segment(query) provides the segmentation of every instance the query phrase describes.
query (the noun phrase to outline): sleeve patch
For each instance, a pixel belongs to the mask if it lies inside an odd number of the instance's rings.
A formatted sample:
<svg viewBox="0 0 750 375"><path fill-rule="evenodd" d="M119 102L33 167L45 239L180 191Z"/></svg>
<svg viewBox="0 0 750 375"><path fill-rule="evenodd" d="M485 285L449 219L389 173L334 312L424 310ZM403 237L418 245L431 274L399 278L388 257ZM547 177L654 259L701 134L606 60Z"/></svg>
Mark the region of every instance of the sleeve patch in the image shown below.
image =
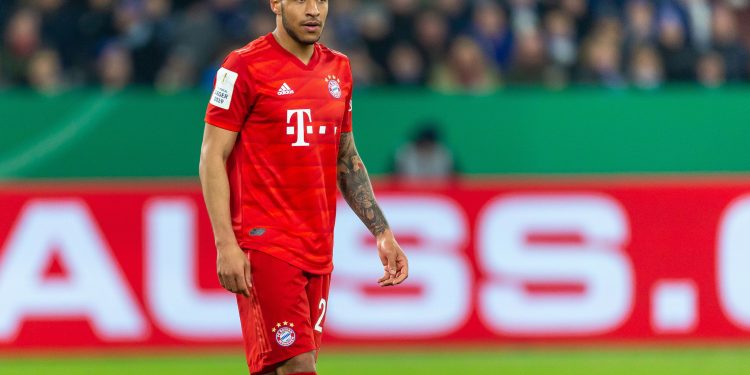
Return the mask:
<svg viewBox="0 0 750 375"><path fill-rule="evenodd" d="M215 88L211 97L210 103L215 106L226 110L229 109L235 84L238 77L238 73L229 70L225 68L220 68L217 73Z"/></svg>

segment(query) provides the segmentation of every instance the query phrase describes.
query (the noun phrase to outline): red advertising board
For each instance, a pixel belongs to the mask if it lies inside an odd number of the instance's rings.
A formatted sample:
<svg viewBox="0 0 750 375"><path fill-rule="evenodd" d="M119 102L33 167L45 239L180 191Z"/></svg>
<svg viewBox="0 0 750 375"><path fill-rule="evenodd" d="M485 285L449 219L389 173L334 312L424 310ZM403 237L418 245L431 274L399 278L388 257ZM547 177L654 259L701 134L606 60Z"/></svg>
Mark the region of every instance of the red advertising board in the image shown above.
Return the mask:
<svg viewBox="0 0 750 375"><path fill-rule="evenodd" d="M371 237L344 203L340 204L336 232L334 279L323 326L326 344L367 345L384 342L468 344L685 341L738 341L750 338L750 197L750 180L661 179L648 180L556 181L468 181L434 188L381 182L377 187L378 198L410 260L411 276L403 287L380 289L375 284L382 271ZM8 184L0 187L0 350L77 348L210 346L240 343L234 297L220 288L215 275L215 256L209 222L196 183L65 183Z"/></svg>

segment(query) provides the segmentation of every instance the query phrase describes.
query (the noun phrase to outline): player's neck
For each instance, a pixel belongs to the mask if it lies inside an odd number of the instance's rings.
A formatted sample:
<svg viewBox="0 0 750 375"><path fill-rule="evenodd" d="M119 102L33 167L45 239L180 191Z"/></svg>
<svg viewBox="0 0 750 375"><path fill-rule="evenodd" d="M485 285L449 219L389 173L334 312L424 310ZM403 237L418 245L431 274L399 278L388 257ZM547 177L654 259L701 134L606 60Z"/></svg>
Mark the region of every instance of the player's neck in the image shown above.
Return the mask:
<svg viewBox="0 0 750 375"><path fill-rule="evenodd" d="M277 27L272 33L272 34L276 40L281 46L283 48L291 53L301 60L304 64L308 64L312 58L315 49L314 44L302 44L296 41L281 28Z"/></svg>

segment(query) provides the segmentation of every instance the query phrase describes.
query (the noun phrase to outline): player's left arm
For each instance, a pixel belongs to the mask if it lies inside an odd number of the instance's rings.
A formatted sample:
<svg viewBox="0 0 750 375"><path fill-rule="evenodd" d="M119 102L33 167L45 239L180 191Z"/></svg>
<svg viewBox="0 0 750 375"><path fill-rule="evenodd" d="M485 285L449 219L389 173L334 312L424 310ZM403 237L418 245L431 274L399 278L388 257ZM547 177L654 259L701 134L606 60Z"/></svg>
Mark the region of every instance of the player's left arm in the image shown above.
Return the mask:
<svg viewBox="0 0 750 375"><path fill-rule="evenodd" d="M376 237L379 256L384 267L384 276L378 280L379 286L389 286L401 284L408 276L408 259L397 242L382 211L376 201L368 173L359 155L351 132L345 132L341 134L337 171L337 180L340 191L350 207L358 216L372 234Z"/></svg>

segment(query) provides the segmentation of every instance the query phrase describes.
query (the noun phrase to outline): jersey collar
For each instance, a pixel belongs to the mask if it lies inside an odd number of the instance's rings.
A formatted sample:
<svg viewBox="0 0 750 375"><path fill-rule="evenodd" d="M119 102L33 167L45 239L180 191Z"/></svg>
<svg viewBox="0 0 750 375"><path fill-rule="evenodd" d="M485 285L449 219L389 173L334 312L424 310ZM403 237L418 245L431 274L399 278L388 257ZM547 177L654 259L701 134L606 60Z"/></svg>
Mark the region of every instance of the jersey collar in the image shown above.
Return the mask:
<svg viewBox="0 0 750 375"><path fill-rule="evenodd" d="M285 55L296 65L302 69L307 70L313 70L317 63L319 59L320 52L318 51L319 47L318 43L315 43L314 48L313 54L308 64L303 63L301 59L292 53L281 46L272 33L268 33L266 37L271 45L280 52Z"/></svg>

